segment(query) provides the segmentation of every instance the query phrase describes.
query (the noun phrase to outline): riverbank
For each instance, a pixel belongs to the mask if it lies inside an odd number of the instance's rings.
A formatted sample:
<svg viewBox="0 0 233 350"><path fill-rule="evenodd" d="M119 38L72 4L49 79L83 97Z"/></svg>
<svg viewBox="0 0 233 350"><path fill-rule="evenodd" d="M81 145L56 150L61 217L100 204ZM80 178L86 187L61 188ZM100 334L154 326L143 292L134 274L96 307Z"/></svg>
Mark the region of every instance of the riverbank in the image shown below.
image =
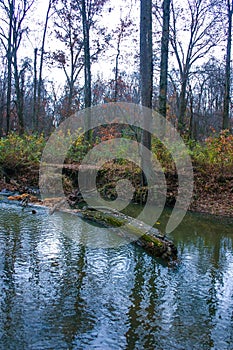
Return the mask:
<svg viewBox="0 0 233 350"><path fill-rule="evenodd" d="M233 136L227 129L218 134L214 133L204 141L200 142L188 139L185 141L187 145L187 150L192 161L194 174L194 188L189 210L202 213L206 213L221 216L233 217ZM19 193L37 192L39 176L39 168L42 154L47 140L43 135L29 135L27 134L21 135L12 132L8 137L0 139L0 190L7 189L14 192L18 191ZM116 198L116 183L121 179L126 179L130 181L135 188L133 201L139 203L144 203L147 199L147 189L140 186L142 178L140 168L132 163L126 163L120 159L118 162L113 161L105 164L98 173L97 185L98 189L102 196L111 199ZM70 149L65 160L66 164L63 168L63 187L66 195L76 192L78 187L77 179L78 165L90 148L90 145L85 143L84 139L80 138ZM166 205L172 208L175 203L178 191L178 187L176 170L176 166L170 154L160 142L154 140L152 146L152 151L157 158L165 175L167 188ZM53 181L50 181L51 185L56 181L54 171L51 175ZM67 138L70 143L69 135L63 135L62 140ZM160 188L158 188L157 197L161 198ZM127 193L127 188L123 186L123 190ZM45 184L49 181L45 178Z"/></svg>
<svg viewBox="0 0 233 350"><path fill-rule="evenodd" d="M224 216L233 218L233 174L227 173L219 173L212 170L211 169L204 171L200 169L194 169L194 189L192 201L189 209L195 212L206 213L215 215L220 216Z"/></svg>
<svg viewBox="0 0 233 350"><path fill-rule="evenodd" d="M216 169L206 168L204 169L196 166L194 169L194 189L191 203L188 209L191 211L227 217L233 217L233 175L228 172L219 173ZM13 171L6 174L3 174L0 180L0 191L6 189L13 192L27 193L28 192L33 194L38 189L39 169L35 167L30 167L30 169L25 168L15 174ZM169 207L173 207L177 194L177 175L172 173L166 173L167 189L167 194L166 205ZM114 169L110 166L109 169L104 168L104 174L108 173L107 181L112 185L106 187L106 176L101 177L101 172L99 175L99 187L107 189L106 194L108 198L115 193L114 180L113 182ZM64 173L64 188L66 195L70 195L73 191L72 178L77 178L77 170L70 171ZM136 186L136 192L134 198L136 202L139 202L146 197L146 188L141 188ZM125 178L129 171L126 165L117 173L118 178L120 177ZM132 174L127 178L131 181L134 177L134 185L140 182L140 174Z"/></svg>

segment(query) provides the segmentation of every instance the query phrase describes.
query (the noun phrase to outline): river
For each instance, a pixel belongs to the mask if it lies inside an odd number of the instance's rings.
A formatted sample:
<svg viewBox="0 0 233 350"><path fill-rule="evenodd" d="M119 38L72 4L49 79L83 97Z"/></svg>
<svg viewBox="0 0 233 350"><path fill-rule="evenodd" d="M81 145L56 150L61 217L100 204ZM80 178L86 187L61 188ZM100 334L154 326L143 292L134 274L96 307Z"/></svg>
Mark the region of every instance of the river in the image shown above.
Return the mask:
<svg viewBox="0 0 233 350"><path fill-rule="evenodd" d="M125 244L110 248L85 245L80 237L86 232L94 242L102 231L101 227L92 227L75 216L57 212L50 216L47 209L41 208L33 215L30 208L23 209L17 205L0 202L0 350L43 350L47 349L108 350L120 349L139 350L191 350L196 349L233 350L233 220L220 220L210 217L188 213L181 224L169 237L177 244L180 262L177 267L168 268L133 244ZM74 237L66 232L73 227L80 232L80 236ZM162 229L168 213L166 212L159 225Z"/></svg>

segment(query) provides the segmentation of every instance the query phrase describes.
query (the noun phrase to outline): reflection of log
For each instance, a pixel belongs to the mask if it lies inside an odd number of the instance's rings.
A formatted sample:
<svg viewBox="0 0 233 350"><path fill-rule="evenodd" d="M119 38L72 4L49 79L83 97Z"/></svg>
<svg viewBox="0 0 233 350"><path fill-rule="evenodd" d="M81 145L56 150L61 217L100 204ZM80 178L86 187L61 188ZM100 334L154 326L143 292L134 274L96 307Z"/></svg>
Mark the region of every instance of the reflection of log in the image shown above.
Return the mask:
<svg viewBox="0 0 233 350"><path fill-rule="evenodd" d="M119 228L119 235L127 240L128 239L136 244L140 246L147 252L152 255L163 259L168 261L177 259L177 249L172 241L161 235L157 229L151 228L142 222L127 216L116 211L110 211L106 210L105 212L95 210L95 209L88 208L86 209L78 211L78 215L82 218L89 221L94 222L101 224L106 227L112 227Z"/></svg>
<svg viewBox="0 0 233 350"><path fill-rule="evenodd" d="M70 205L83 203L83 198L76 195L78 192L73 196L75 197L70 196L66 199L58 199L55 203L51 202L46 204L53 207L49 210L51 215L54 211L59 210L77 214L77 215L83 219L108 227L119 228L113 232L126 239L140 246L147 252L152 255L163 259L167 261L176 260L177 258L177 249L172 241L161 235L158 230L149 226L138 220L121 213L115 210L106 207L91 207L83 206L82 209L71 209Z"/></svg>
<svg viewBox="0 0 233 350"><path fill-rule="evenodd" d="M140 221L132 218L115 210L106 207L98 207L94 208L90 207L84 207L81 209L71 209L72 202L71 198L51 198L43 201L46 206L50 207L50 214L53 214L57 210L68 212L77 215L83 219L102 225L105 227L110 227L117 228L114 232L125 239L140 246L148 253L156 257L161 258L166 261L173 261L177 259L177 249L172 241L161 235L157 229L152 228ZM8 199L21 200L28 195L30 201L32 200L28 194L24 194L19 196L8 197ZM82 198L78 198L80 202L84 203ZM77 197L74 203L77 204Z"/></svg>

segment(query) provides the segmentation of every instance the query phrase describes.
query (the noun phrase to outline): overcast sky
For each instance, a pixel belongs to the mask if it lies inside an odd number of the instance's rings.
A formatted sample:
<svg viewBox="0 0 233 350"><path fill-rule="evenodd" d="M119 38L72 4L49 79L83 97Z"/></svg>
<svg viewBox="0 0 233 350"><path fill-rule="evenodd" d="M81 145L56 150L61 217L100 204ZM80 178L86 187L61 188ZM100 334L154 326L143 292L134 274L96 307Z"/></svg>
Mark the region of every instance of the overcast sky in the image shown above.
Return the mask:
<svg viewBox="0 0 233 350"><path fill-rule="evenodd" d="M33 59L34 47L40 47L42 39L43 29L43 23L44 25L49 0L36 0L33 8L33 12L28 19L31 31L28 38L25 38L24 43L24 47L21 51L22 58L26 55ZM106 6L106 10L103 15L101 22L107 28L109 32L116 29L120 22L120 18L130 13L131 16L135 25L139 27L139 9L135 6L131 7L131 0L119 0L110 2ZM98 61L92 65L93 80L98 74L105 79L113 78L114 61L116 54L116 49L113 47L108 49L105 53L101 54ZM133 65L133 58L138 48L139 51L139 42L132 41L132 37L128 37L126 36L122 42L121 49L121 56L119 62L119 70L125 70L129 73L131 73L136 69ZM65 75L62 69L58 69L53 66L52 69L47 67L45 63L44 72L44 77L61 83L65 83ZM63 49L62 44L57 41L54 36L47 37L45 50L50 51L57 50L59 44L61 49ZM49 32L53 31L53 18L51 17L49 24ZM135 38L138 38L138 33L135 32ZM116 47L116 42L111 43ZM109 7L112 10L109 12Z"/></svg>

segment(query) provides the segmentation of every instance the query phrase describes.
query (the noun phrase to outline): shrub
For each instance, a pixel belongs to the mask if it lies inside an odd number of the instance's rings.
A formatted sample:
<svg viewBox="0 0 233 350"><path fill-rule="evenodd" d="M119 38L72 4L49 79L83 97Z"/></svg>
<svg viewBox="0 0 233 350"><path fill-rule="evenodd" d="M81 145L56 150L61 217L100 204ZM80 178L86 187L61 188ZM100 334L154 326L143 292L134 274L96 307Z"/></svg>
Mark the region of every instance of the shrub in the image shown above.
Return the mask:
<svg viewBox="0 0 233 350"><path fill-rule="evenodd" d="M218 164L224 167L225 166L233 165L233 135L228 132L230 131L226 130L223 130L219 135L212 137L208 137L205 141L206 148L209 162L212 164Z"/></svg>
<svg viewBox="0 0 233 350"><path fill-rule="evenodd" d="M29 165L38 165L40 161L41 155L46 142L43 134L39 135L35 134L30 135L26 133L20 136L15 133L10 133L8 136L0 139L0 164L2 167L16 170L23 167L27 167Z"/></svg>
<svg viewBox="0 0 233 350"><path fill-rule="evenodd" d="M195 163L203 167L208 166L215 167L217 171L223 171L223 169L230 169L233 165L233 135L227 130L223 130L220 134L208 137L203 143L199 143L192 140L187 141L187 145L189 148L191 157Z"/></svg>

